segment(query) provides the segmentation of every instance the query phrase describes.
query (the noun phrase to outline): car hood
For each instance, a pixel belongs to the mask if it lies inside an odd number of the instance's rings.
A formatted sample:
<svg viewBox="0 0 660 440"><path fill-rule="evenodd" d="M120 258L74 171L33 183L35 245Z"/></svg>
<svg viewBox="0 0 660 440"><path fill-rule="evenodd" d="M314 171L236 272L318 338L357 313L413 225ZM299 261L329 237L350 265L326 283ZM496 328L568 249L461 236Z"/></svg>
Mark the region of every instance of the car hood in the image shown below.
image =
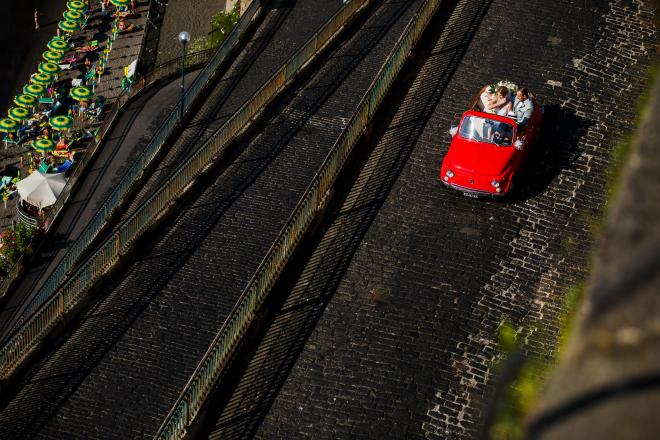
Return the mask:
<svg viewBox="0 0 660 440"><path fill-rule="evenodd" d="M500 175L505 172L518 152L513 146L500 147L496 145L466 140L456 136L453 140L446 158L448 167L458 171L474 174L495 176Z"/></svg>

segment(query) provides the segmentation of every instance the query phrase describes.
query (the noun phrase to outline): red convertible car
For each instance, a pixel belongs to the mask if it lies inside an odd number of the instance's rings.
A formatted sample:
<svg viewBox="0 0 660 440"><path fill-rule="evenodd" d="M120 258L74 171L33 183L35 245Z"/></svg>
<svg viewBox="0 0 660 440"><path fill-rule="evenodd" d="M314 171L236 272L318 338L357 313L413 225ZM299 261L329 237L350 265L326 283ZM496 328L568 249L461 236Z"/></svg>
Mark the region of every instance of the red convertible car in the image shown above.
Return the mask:
<svg viewBox="0 0 660 440"><path fill-rule="evenodd" d="M471 108L463 114L458 127L452 127L450 131L452 139L448 152L442 163L439 179L447 186L461 191L464 195L476 198L480 196L499 197L509 194L512 189L512 179L521 168L532 147L539 130L542 113L533 94L528 94L533 103L533 115L521 130L510 112L508 117L484 111L485 103L484 97L489 86L485 86L477 95Z"/></svg>

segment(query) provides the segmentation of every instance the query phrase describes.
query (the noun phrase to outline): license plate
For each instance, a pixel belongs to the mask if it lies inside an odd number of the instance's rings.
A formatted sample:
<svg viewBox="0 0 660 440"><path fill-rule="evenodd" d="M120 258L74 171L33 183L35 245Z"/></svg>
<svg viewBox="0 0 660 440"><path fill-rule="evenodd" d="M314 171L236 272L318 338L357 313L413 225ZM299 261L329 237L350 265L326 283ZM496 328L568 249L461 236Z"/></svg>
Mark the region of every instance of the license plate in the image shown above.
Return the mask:
<svg viewBox="0 0 660 440"><path fill-rule="evenodd" d="M465 192L461 193L465 196L476 199L478 198L478 195L473 193Z"/></svg>

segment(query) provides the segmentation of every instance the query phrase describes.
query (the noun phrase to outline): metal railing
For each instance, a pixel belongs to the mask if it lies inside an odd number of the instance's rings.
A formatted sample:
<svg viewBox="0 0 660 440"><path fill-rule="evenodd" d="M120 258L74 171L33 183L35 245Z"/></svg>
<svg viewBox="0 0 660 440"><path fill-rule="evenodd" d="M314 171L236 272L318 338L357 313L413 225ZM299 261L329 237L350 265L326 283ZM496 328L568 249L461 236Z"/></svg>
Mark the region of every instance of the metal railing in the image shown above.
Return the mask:
<svg viewBox="0 0 660 440"><path fill-rule="evenodd" d="M65 280L81 257L121 204L125 197L137 184L145 170L159 153L173 131L180 123L180 114L181 102L178 102L172 111L155 133L148 144L135 160L83 230L76 241L69 248L55 269L48 277L24 312L23 319L43 304ZM253 19L260 10L261 0L255 0L245 12L230 34L218 49L192 53L186 56L183 66L208 62L198 75L186 92L184 98L184 114L188 113L192 105L200 96L200 92L204 90L209 83L214 80L219 67L243 37ZM101 131L103 138L116 118L119 110L130 98L149 85L165 77L179 72L181 68L181 59L175 59L161 66L134 83L131 88L137 90L129 94L121 95L104 125ZM72 185L67 184L52 210L52 218L46 220L51 224L59 213L70 196ZM101 142L94 143L92 157ZM72 175L70 182L75 179L77 175ZM79 164L77 170L82 168L83 164ZM23 323L22 318L17 325Z"/></svg>
<svg viewBox="0 0 660 440"><path fill-rule="evenodd" d="M360 103L357 110L328 155L286 224L273 244L199 364L179 398L161 426L155 438L159 440L181 439L197 414L250 324L308 228L324 205L337 177L355 146L423 33L442 0L427 0L410 22Z"/></svg>
<svg viewBox="0 0 660 440"><path fill-rule="evenodd" d="M372 0L350 0L316 33L236 112L199 148L174 172L172 176L102 243L66 280L56 294L47 299L11 337L0 351L0 377L7 378L27 355L64 316L69 311L75 307L93 284L117 262L120 256L128 251L131 246L187 188L212 162L248 125L297 75L323 48L327 46L347 23Z"/></svg>
<svg viewBox="0 0 660 440"><path fill-rule="evenodd" d="M37 228L39 223L39 218L25 211L21 206L20 199L16 198L16 208L18 220L23 225L33 228Z"/></svg>

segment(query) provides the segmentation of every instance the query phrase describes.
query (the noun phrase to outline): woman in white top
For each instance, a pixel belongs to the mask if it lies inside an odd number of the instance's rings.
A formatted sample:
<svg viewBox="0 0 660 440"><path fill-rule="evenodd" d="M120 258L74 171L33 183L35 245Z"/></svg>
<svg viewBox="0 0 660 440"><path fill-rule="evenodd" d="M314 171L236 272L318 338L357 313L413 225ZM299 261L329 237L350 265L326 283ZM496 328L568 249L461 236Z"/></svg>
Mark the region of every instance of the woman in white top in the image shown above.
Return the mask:
<svg viewBox="0 0 660 440"><path fill-rule="evenodd" d="M486 111L492 113L500 115L505 116L513 110L513 104L509 97L509 90L505 87L499 87L496 92L488 103Z"/></svg>

